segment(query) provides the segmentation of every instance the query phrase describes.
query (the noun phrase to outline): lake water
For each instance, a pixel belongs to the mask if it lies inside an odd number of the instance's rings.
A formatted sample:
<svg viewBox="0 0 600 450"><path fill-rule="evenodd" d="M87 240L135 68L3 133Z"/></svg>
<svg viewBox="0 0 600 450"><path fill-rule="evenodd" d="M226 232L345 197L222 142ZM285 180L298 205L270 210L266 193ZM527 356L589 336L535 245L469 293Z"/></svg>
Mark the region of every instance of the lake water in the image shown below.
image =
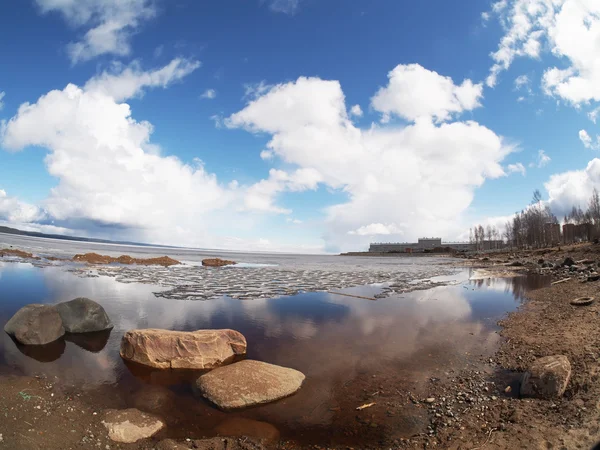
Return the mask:
<svg viewBox="0 0 600 450"><path fill-rule="evenodd" d="M550 281L537 277L469 281L470 271L447 266L447 260L420 258L361 258L336 260L332 257L261 255L240 255L247 267L212 269L194 266L160 269L129 267L90 268L76 264L62 265L0 261L0 327L21 307L30 303L55 303L81 296L88 297L103 305L115 326L112 332L80 340L69 338L41 351L16 345L4 332L0 339L0 372L46 376L89 396L100 407L133 407L151 386L166 386L173 397L161 413L170 417L168 435L175 437L214 436L214 428L227 417L238 416L269 422L279 428L283 438L325 445L343 441L342 431L355 426L353 411L374 382L382 392L392 389L417 391L431 378L473 364L469 355L492 355L499 339L497 320L519 306L527 289L543 287ZM133 328L160 328L178 330L230 328L242 332L248 340L248 357L297 369L308 377L298 394L275 403L236 413L222 413L195 395L188 381L160 372L142 372L126 366L118 355L122 333ZM235 283L232 295L243 294L246 287L260 285L256 295L233 297L215 291L215 286L227 286ZM268 280L283 290L299 294L274 296ZM186 295L161 296L183 285ZM317 273L317 282L296 286L311 274ZM401 431L406 423L390 417L392 427ZM210 296L201 280L211 280ZM303 285L310 290L324 290L328 292L303 292ZM339 292L366 298L347 297ZM278 284L283 273L288 278ZM384 283L386 275L393 282ZM170 251L158 253L173 256ZM374 279L378 283L365 285Z"/></svg>

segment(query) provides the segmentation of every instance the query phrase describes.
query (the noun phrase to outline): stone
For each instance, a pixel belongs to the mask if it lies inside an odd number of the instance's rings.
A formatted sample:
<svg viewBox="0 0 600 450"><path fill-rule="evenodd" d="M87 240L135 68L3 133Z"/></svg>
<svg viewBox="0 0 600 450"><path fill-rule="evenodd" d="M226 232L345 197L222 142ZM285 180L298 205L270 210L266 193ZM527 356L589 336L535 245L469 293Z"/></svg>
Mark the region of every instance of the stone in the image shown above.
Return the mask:
<svg viewBox="0 0 600 450"><path fill-rule="evenodd" d="M570 257L566 257L563 263L561 264L564 266L571 266L575 264L575 261Z"/></svg>
<svg viewBox="0 0 600 450"><path fill-rule="evenodd" d="M26 345L43 345L48 344L62 337L65 332L60 315L55 307L50 305L34 304L30 304L25 306L16 312L12 318L4 325L4 331L20 343Z"/></svg>
<svg viewBox="0 0 600 450"><path fill-rule="evenodd" d="M108 431L108 434L111 440L122 443L133 443L153 436L165 427L165 423L159 418L153 415L144 413L134 408L123 410L107 410L102 423Z"/></svg>
<svg viewBox="0 0 600 450"><path fill-rule="evenodd" d="M589 274L587 280L588 282L592 282L600 280L600 274L597 273L597 272L593 272Z"/></svg>
<svg viewBox="0 0 600 450"><path fill-rule="evenodd" d="M220 267L228 265L233 265L237 264L235 261L225 260L218 258L210 258L202 260L202 264L203 266L214 267Z"/></svg>
<svg viewBox="0 0 600 450"><path fill-rule="evenodd" d="M164 411L169 411L175 407L175 395L171 390L163 386L151 385L144 385L132 395L131 402L132 406L142 411L152 413L156 413Z"/></svg>
<svg viewBox="0 0 600 450"><path fill-rule="evenodd" d="M232 410L272 402L291 395L299 390L305 378L304 374L296 370L253 360L244 360L231 365L216 369L201 376L197 379L196 384L202 395L222 410Z"/></svg>
<svg viewBox="0 0 600 450"><path fill-rule="evenodd" d="M546 399L559 398L564 394L571 375L571 367L568 358L562 355L556 355L539 358L535 361L524 375L522 380L520 392L521 396L533 397L537 398Z"/></svg>
<svg viewBox="0 0 600 450"><path fill-rule="evenodd" d="M178 443L175 441L171 439L166 439L159 442L156 447L157 450L188 450L191 448L187 445Z"/></svg>
<svg viewBox="0 0 600 450"><path fill-rule="evenodd" d="M94 301L84 297L80 297L70 301L60 303L56 305L58 311L62 320L65 331L71 333L88 333L108 330L114 328L103 307Z"/></svg>
<svg viewBox="0 0 600 450"><path fill-rule="evenodd" d="M227 419L217 426L215 430L220 436L237 437L248 437L253 438L261 442L272 444L279 441L280 433L276 427L266 422L258 421L240 417L232 417Z"/></svg>
<svg viewBox="0 0 600 450"><path fill-rule="evenodd" d="M227 329L217 330L200 330L192 332L173 331L157 329L140 329L126 332L122 339L121 344L120 354L123 359L157 369L178 369L209 370L231 363L238 357L245 355L247 346L246 340L242 334L236 331Z"/></svg>
<svg viewBox="0 0 600 450"><path fill-rule="evenodd" d="M514 261L510 263L509 262L508 266L513 267L520 267L525 265L522 262L518 261Z"/></svg>
<svg viewBox="0 0 600 450"><path fill-rule="evenodd" d="M195 440L193 442L193 448L199 450L262 450L268 448L259 443L247 438L240 439L236 438L230 438L212 437L214 438Z"/></svg>

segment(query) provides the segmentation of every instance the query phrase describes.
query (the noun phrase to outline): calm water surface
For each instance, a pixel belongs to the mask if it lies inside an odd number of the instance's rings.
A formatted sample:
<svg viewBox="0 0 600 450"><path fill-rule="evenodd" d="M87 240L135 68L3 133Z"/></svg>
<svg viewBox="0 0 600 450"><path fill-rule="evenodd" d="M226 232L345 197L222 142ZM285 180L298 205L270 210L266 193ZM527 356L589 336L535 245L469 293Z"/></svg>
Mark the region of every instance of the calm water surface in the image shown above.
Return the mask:
<svg viewBox="0 0 600 450"><path fill-rule="evenodd" d="M387 382L417 384L442 371L465 367L465 354L483 354L493 351L498 340L496 320L519 306L527 289L542 287L548 283L546 279L525 277L468 281L469 273L465 271L454 277L458 282L454 285L413 292L376 301L323 293L306 293L293 296L265 299L240 300L224 297L205 301L175 300L156 297L153 293L165 288L149 284L121 283L110 277L80 278L59 267L38 268L26 263L0 263L0 327L21 307L29 303L56 303L84 295L103 305L115 326L111 333L84 340L68 340L40 353L19 347L3 332L0 339L0 372L57 377L61 383L77 386L81 390L109 392L126 406L131 404L131 394L151 384L174 385L177 381L156 373L133 374L119 357L119 343L124 331L135 328L162 328L174 330L193 330L209 328L232 328L244 334L248 342L248 357L298 369L308 377L305 384L296 396L238 414L276 424L284 435L297 437L309 428L334 426L337 409L347 401L349 393L340 389L362 378L376 376ZM206 435L223 414L194 396L187 384L170 387L182 403L176 409L194 410L194 432ZM380 292L378 287L366 286L344 290L355 295L372 296ZM190 433L190 425L180 424L182 437Z"/></svg>

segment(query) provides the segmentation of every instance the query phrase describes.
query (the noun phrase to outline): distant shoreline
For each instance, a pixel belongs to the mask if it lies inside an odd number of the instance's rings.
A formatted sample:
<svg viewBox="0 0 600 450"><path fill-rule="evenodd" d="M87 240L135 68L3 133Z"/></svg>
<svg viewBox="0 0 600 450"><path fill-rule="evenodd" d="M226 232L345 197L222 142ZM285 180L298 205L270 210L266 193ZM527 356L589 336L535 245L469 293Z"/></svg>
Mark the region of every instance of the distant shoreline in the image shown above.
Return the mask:
<svg viewBox="0 0 600 450"><path fill-rule="evenodd" d="M451 257L455 255L448 253L426 253L422 252L418 253L408 253L376 252L347 252L343 253L340 253L339 256L357 256L380 257Z"/></svg>

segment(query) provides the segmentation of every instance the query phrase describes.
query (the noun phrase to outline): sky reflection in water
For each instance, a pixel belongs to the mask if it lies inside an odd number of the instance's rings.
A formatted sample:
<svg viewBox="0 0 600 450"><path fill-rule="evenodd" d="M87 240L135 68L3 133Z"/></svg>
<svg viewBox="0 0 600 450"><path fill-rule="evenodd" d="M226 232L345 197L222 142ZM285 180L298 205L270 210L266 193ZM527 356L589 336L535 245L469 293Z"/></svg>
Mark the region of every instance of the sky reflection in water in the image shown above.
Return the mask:
<svg viewBox="0 0 600 450"><path fill-rule="evenodd" d="M466 352L481 352L492 348L498 339L496 321L506 312L516 309L528 288L541 286L548 281L526 277L475 281L372 301L323 293L309 293L288 297L241 301L227 298L205 301L180 301L157 298L152 294L159 288L151 285L118 283L112 277L79 278L59 268L37 269L28 264L0 263L0 326L4 324L19 308L28 303L54 303L85 295L103 305L115 326L111 333L81 341L73 336L40 353L18 346L3 332L0 341L0 370L32 375L40 373L57 377L63 382L89 388L103 384L131 385L146 382L134 378L119 357L119 342L124 332L133 328L162 328L176 330L193 330L207 328L233 328L244 334L248 342L248 357L299 369L307 375L306 385L297 395L278 403L260 408L260 419L280 421L290 420L324 424L331 418L330 408L336 405L335 387L363 374L398 374L416 381L448 367L461 367ZM378 289L369 286L347 290L358 295L373 295Z"/></svg>

